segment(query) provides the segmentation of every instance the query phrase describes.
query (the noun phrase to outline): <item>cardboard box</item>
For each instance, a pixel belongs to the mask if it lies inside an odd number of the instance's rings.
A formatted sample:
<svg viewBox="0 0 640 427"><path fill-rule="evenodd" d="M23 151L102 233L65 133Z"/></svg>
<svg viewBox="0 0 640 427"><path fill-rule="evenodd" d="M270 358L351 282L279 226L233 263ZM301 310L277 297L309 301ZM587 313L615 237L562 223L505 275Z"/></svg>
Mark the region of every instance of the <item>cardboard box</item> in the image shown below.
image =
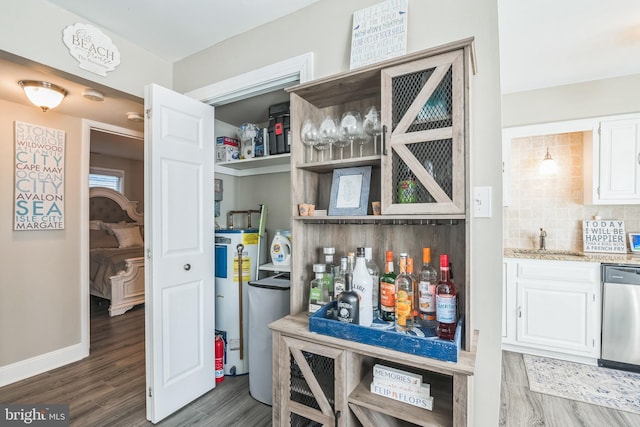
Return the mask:
<svg viewBox="0 0 640 427"><path fill-rule="evenodd" d="M216 138L216 145L227 145L237 147L239 147L239 141L238 139L226 136L221 136Z"/></svg>
<svg viewBox="0 0 640 427"><path fill-rule="evenodd" d="M239 150L237 146L236 147L229 145L224 144L222 145L216 145L216 161L221 162L225 162L234 161L239 159L240 154Z"/></svg>

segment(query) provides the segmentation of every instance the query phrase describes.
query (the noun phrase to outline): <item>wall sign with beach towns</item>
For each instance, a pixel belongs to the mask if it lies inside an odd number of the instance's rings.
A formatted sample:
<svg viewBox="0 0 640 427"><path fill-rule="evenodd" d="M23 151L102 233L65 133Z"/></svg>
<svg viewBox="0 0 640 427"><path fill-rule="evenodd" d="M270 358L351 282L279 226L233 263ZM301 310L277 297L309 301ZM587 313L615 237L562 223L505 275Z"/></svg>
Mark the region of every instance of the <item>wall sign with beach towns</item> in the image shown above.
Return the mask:
<svg viewBox="0 0 640 427"><path fill-rule="evenodd" d="M626 244L625 223L621 220L583 220L583 242L584 252L626 253Z"/></svg>
<svg viewBox="0 0 640 427"><path fill-rule="evenodd" d="M65 135L64 131L16 121L15 126L15 156L14 215L14 230L55 230L64 229L64 179Z"/></svg>

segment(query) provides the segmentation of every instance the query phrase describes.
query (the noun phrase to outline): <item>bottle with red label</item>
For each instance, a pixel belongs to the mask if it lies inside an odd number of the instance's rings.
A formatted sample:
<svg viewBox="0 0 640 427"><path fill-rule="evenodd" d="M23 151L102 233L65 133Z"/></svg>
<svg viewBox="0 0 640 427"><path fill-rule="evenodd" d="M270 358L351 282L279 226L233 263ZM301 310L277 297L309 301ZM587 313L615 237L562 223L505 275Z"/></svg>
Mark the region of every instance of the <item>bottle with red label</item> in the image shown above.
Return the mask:
<svg viewBox="0 0 640 427"><path fill-rule="evenodd" d="M444 254L440 256L440 277L436 289L436 319L437 321L436 334L439 338L447 340L454 340L457 323L457 315L456 288L450 276L450 272L449 259L448 255Z"/></svg>

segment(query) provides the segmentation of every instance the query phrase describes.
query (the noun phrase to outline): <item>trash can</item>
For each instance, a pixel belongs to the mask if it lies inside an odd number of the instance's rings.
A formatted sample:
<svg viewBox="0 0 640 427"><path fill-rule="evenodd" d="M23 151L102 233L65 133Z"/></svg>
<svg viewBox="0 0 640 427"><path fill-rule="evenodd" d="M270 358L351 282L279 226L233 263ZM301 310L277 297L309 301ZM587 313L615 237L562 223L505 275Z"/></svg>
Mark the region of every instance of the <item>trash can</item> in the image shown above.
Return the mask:
<svg viewBox="0 0 640 427"><path fill-rule="evenodd" d="M249 281L248 294L249 316L248 320L249 332L248 336L249 388L250 393L253 398L265 404L272 405L272 334L268 326L271 322L290 314L290 277L288 272L254 281Z"/></svg>

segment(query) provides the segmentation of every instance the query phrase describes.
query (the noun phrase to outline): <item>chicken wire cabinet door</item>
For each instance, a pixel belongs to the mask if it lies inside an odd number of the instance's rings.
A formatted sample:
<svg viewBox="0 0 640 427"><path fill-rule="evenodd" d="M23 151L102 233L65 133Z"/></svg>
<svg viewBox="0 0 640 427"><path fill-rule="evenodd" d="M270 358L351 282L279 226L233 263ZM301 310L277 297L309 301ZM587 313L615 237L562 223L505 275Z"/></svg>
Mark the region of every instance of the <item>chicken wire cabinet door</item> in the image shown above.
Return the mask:
<svg viewBox="0 0 640 427"><path fill-rule="evenodd" d="M324 425L346 426L351 424L351 415L348 408L347 396L348 392L345 388L345 350L320 345L287 337L282 337L280 359L280 385L282 389L282 404L280 408L281 412L279 417L281 425L299 426Z"/></svg>
<svg viewBox="0 0 640 427"><path fill-rule="evenodd" d="M466 150L466 114L467 82L464 49L455 51L399 65L382 70L382 121L387 126L384 151L382 158L382 214L465 214Z"/></svg>

